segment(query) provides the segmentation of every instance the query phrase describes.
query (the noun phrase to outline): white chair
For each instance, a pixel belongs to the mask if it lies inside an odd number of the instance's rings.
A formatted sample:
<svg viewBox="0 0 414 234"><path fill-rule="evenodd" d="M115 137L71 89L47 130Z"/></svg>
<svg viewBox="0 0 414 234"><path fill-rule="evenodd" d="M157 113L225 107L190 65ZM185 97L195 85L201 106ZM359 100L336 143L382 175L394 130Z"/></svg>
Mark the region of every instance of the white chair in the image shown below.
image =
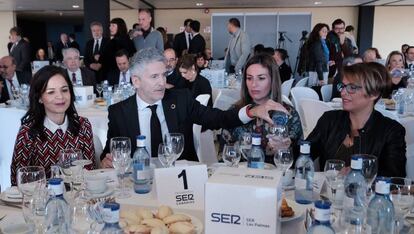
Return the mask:
<svg viewBox="0 0 414 234"><path fill-rule="evenodd" d="M306 87L293 87L291 90L291 95L294 106L297 110L299 104L299 100L303 98L307 98L312 99L319 100L319 97L317 93L313 89Z"/></svg>
<svg viewBox="0 0 414 234"><path fill-rule="evenodd" d="M1 188L6 188L11 186L10 176L11 174L10 168L12 160L15 142L17 134L21 125L21 118L26 112L25 110L8 108L0 108L0 122L2 123L0 137L0 182Z"/></svg>
<svg viewBox="0 0 414 234"><path fill-rule="evenodd" d="M289 106L293 106L293 105L290 99L286 96L282 94L282 101L285 103L291 105Z"/></svg>
<svg viewBox="0 0 414 234"><path fill-rule="evenodd" d="M406 132L405 138L406 144L406 160L407 158L406 165L406 177L412 179L414 179L414 128L413 126L414 122L413 118L409 117L407 118L400 118L399 122L405 128Z"/></svg>
<svg viewBox="0 0 414 234"><path fill-rule="evenodd" d="M308 82L308 79L310 78L306 77L304 78L303 78L296 83L295 86L296 87L306 87Z"/></svg>
<svg viewBox="0 0 414 234"><path fill-rule="evenodd" d="M324 112L329 111L334 109L328 104L319 100L311 99L304 98L299 101L299 105L300 113L302 112L302 116L300 116L304 135L305 140L307 137L312 131L315 127L319 119L323 114Z"/></svg>
<svg viewBox="0 0 414 234"><path fill-rule="evenodd" d="M215 147L214 142L213 133L210 129L202 133L201 130L202 126L195 124L193 124L193 135L194 147L198 156L199 161L208 165L217 162L216 150ZM206 106L211 95L205 94L196 97L196 100L200 102L201 104Z"/></svg>
<svg viewBox="0 0 414 234"><path fill-rule="evenodd" d="M333 85L331 84L326 84L328 85L323 85L321 88L322 101L323 100L325 102L330 102L331 100L332 95L332 91Z"/></svg>
<svg viewBox="0 0 414 234"><path fill-rule="evenodd" d="M286 95L284 96L288 97L294 81L294 79L291 79L284 81L281 86L281 91L282 95Z"/></svg>

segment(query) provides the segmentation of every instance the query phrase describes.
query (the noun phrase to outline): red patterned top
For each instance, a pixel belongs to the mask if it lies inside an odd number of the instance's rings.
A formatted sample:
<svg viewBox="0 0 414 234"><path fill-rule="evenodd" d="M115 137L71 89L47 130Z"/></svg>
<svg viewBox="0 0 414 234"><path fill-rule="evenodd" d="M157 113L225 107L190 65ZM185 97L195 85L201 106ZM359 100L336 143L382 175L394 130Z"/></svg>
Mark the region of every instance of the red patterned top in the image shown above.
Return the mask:
<svg viewBox="0 0 414 234"><path fill-rule="evenodd" d="M84 158L90 159L93 163L88 169L93 169L95 159L94 155L95 155L92 130L90 122L85 118L79 117L80 126L79 133L76 137L68 129L64 134L61 130L57 130L54 134L48 128L44 127L44 132L47 140L41 140L40 136L32 137L29 136L29 131L32 123L26 123L21 126L16 139L11 167L11 185L17 185L16 175L18 168L25 166L42 166L45 168L46 176L50 177L50 166L56 164L59 159L59 154L62 149L70 148L73 149L79 149L82 151Z"/></svg>

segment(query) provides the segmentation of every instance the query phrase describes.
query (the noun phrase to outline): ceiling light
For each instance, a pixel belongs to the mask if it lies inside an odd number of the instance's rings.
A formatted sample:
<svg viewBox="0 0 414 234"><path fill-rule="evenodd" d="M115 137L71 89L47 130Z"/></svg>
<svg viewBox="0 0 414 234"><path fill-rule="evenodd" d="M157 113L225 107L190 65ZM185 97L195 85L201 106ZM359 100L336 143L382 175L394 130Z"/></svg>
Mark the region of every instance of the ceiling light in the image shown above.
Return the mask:
<svg viewBox="0 0 414 234"><path fill-rule="evenodd" d="M316 1L315 0L314 5L321 5L323 3L319 1Z"/></svg>
<svg viewBox="0 0 414 234"><path fill-rule="evenodd" d="M80 7L79 5L72 5L72 7L76 9Z"/></svg>
<svg viewBox="0 0 414 234"><path fill-rule="evenodd" d="M200 6L199 7L204 5L202 4L204 3L196 3L196 6Z"/></svg>

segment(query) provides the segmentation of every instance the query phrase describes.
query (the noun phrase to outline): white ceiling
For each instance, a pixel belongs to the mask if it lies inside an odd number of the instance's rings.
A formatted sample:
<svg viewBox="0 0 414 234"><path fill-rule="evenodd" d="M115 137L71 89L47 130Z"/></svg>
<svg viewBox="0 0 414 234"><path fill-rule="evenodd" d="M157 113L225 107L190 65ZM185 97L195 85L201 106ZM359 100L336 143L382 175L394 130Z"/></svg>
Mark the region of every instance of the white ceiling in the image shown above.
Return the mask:
<svg viewBox="0 0 414 234"><path fill-rule="evenodd" d="M155 7L164 9L167 8L240 8L281 7L308 7L331 6L348 6L371 5L414 5L414 0L259 0L254 1L250 0L110 0L110 4L111 9L131 9L146 8L150 7L146 2ZM0 0L0 11L63 11L82 10L83 6L83 0ZM72 5L79 5L79 9L74 9ZM203 3L203 6L196 6L196 3ZM315 5L316 1L320 2L322 4Z"/></svg>

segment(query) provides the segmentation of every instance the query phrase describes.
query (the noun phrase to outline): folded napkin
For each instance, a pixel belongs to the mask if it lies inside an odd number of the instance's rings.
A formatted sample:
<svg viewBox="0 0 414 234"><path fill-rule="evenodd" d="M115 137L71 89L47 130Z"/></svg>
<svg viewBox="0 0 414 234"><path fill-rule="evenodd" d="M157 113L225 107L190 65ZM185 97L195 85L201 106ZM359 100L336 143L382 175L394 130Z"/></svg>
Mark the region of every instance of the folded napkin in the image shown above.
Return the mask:
<svg viewBox="0 0 414 234"><path fill-rule="evenodd" d="M5 193L8 198L17 199L22 199L23 197L22 193L20 193L20 192L16 186L13 186L11 187L7 189L6 189Z"/></svg>

